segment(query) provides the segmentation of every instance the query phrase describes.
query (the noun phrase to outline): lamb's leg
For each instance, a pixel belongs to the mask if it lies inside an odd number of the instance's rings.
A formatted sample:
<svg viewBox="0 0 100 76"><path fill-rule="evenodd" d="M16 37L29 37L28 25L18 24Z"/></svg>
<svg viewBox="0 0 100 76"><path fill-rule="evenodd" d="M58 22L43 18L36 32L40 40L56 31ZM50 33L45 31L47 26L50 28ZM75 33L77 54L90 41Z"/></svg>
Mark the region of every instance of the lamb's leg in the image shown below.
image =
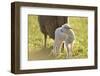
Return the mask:
<svg viewBox="0 0 100 76"><path fill-rule="evenodd" d="M73 43L69 44L69 50L70 48L69 52L69 56L72 57L72 44Z"/></svg>
<svg viewBox="0 0 100 76"><path fill-rule="evenodd" d="M56 56L60 54L61 50L60 52L61 40L59 40L56 47L57 47L56 50Z"/></svg>
<svg viewBox="0 0 100 76"><path fill-rule="evenodd" d="M61 41L59 40L55 40L53 48L52 53L55 57L56 56L61 52L59 50L61 45Z"/></svg>
<svg viewBox="0 0 100 76"><path fill-rule="evenodd" d="M68 44L66 43L67 52L66 59L68 55L68 58L72 57L72 44Z"/></svg>
<svg viewBox="0 0 100 76"><path fill-rule="evenodd" d="M66 46L67 49L66 54L66 59L68 57L69 59L69 49L67 44Z"/></svg>
<svg viewBox="0 0 100 76"><path fill-rule="evenodd" d="M53 48L50 53L49 56L52 55L54 55L55 57L56 51L56 40L54 40Z"/></svg>

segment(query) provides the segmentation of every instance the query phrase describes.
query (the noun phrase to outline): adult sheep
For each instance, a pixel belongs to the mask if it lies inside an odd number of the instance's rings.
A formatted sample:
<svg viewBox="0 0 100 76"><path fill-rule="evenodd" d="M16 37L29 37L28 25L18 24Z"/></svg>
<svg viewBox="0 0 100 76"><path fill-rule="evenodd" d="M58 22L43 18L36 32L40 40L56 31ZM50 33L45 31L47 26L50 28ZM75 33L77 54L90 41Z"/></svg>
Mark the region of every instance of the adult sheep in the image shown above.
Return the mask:
<svg viewBox="0 0 100 76"><path fill-rule="evenodd" d="M44 41L45 39L44 43L44 47L46 47L47 34L50 38L54 39L55 38L55 34L54 36L56 28L61 27L61 25L65 24L66 22L67 24L67 17L61 16L46 16L40 15L39 17L38 15L38 20L41 32L44 34Z"/></svg>

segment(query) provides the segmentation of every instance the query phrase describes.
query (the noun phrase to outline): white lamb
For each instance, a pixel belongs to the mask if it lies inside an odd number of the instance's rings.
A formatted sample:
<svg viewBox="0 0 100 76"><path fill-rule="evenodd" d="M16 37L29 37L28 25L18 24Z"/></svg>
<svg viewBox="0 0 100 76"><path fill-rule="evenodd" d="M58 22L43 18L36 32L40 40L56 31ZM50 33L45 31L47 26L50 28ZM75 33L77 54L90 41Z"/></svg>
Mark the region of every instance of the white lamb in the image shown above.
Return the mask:
<svg viewBox="0 0 100 76"><path fill-rule="evenodd" d="M70 57L72 56L72 52L73 44L75 39L75 35L73 31L72 32L72 28L67 24L63 24L65 25L61 25L63 26L58 28L55 30L55 39L53 48L52 52L56 57L60 52L60 50L59 50L62 43L64 42L65 46L66 46L68 54L67 52L66 54L66 58L67 56Z"/></svg>

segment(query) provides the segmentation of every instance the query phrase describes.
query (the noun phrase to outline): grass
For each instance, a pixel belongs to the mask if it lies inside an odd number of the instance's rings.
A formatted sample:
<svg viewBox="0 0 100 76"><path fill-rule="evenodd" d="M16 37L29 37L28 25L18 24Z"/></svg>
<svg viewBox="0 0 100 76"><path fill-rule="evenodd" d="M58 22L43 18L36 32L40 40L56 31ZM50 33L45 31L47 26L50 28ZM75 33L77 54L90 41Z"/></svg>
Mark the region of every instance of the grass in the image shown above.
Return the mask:
<svg viewBox="0 0 100 76"><path fill-rule="evenodd" d="M48 36L47 41L47 48L45 48L43 47L44 43L44 37L40 30L38 20L37 21L38 16L30 15L28 17L28 60L46 60L50 59L48 60L57 59L65 59L65 50L64 48L64 52L63 52L57 57L51 56L53 55L49 55L52 49L52 46L54 41L50 38ZM87 42L88 36L88 26L87 28L88 23L87 18L83 17L69 17L69 23L73 29L73 30L75 33L76 38L75 43L73 50L73 54L72 59L74 59L79 58L77 59L83 58L87 58L88 56L87 57L88 51L88 40Z"/></svg>

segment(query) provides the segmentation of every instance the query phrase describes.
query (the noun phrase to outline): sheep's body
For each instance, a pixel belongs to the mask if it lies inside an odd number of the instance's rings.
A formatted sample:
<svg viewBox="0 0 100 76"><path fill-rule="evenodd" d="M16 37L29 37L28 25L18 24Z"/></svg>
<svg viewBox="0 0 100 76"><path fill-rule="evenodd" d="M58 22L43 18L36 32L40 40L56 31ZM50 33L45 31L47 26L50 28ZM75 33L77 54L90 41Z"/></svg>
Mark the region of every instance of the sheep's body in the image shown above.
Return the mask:
<svg viewBox="0 0 100 76"><path fill-rule="evenodd" d="M50 38L54 39L55 35L55 32L56 28L61 27L61 25L65 24L66 22L67 24L67 17L59 16L38 16L38 19L41 32L44 34L45 44L44 45L46 48L46 44L47 34Z"/></svg>
<svg viewBox="0 0 100 76"><path fill-rule="evenodd" d="M75 40L75 36L74 33L68 24L64 24L63 26L62 24L62 27L57 28L55 32L55 40L53 49L52 53L53 51L53 54L58 55L60 51L59 50L62 43L64 42L66 46L68 52L68 56L71 56L72 49L74 40Z"/></svg>

